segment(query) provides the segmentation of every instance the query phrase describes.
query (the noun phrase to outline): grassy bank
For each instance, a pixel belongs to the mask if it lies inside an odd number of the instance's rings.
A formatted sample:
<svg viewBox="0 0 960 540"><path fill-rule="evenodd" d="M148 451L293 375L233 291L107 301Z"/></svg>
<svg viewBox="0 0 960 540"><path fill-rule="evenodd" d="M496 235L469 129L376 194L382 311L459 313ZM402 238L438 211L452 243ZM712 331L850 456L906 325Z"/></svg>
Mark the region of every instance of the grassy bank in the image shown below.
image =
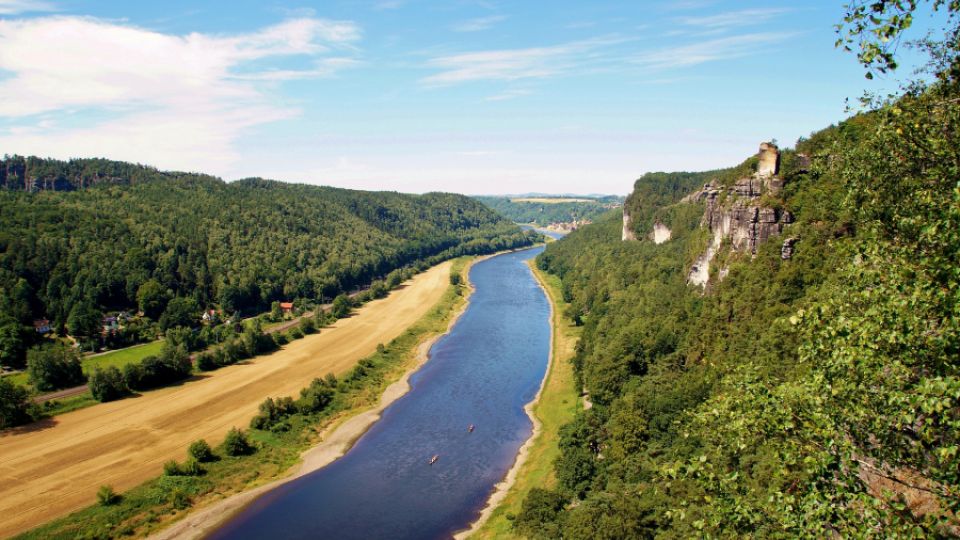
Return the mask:
<svg viewBox="0 0 960 540"><path fill-rule="evenodd" d="M523 500L533 487L552 488L556 485L553 463L559 454L559 428L573 419L576 410L580 405L579 395L574 383L573 367L570 361L574 353L580 330L562 315L567 306L562 297L560 280L556 276L540 272L531 260L530 264L536 277L544 287L553 305L553 333L552 362L539 400L532 410L540 424L540 429L530 449L526 460L518 472L516 480L490 518L471 538L505 538L516 537L512 529L512 518L520 512Z"/></svg>
<svg viewBox="0 0 960 540"><path fill-rule="evenodd" d="M84 374L89 376L95 367L101 369L111 366L121 369L128 364L141 361L145 357L152 355L159 355L163 345L163 340L148 343L95 355L82 357L82 367ZM23 386L31 386L26 371L8 376L10 381Z"/></svg>
<svg viewBox="0 0 960 540"><path fill-rule="evenodd" d="M417 354L421 344L446 330L451 319L465 303L466 285L449 285L438 303L424 316L398 337L358 363L354 369L336 381L331 401L320 412L291 414L271 430L253 430L247 433L257 448L253 454L244 456L227 456L224 447L215 448L218 460L201 464L203 472L194 476L166 475L149 481L122 494L122 498L114 504L92 506L23 534L20 538L64 538L142 536L152 533L181 518L193 508L203 507L235 494L288 475L304 451L318 443L327 430L359 412L376 406L385 388L417 363ZM451 271L463 275L467 269L468 257L455 260Z"/></svg>

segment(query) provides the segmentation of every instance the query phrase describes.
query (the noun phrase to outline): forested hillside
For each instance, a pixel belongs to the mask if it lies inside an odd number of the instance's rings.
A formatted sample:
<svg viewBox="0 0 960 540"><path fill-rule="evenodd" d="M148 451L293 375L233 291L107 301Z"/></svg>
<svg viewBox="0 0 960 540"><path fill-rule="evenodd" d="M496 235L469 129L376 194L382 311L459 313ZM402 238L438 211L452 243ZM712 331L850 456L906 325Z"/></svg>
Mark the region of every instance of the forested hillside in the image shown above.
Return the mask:
<svg viewBox="0 0 960 540"><path fill-rule="evenodd" d="M533 223L542 227L557 223L592 222L612 208L619 206L622 199L613 196L590 200L580 199L572 199L568 202L560 198L533 197L529 198L519 198L488 196L478 196L474 198L516 223Z"/></svg>
<svg viewBox="0 0 960 540"><path fill-rule="evenodd" d="M759 197L759 206L792 214L783 234L796 240L791 253L783 251L783 238L758 244L756 254L735 251L725 239L717 256L726 269L725 276L713 275L705 289L687 282L690 269L709 242L702 199L686 197L704 178L685 173L652 175L639 180L628 202L637 230L646 231L655 219L668 224L674 236L659 245L639 235L637 241L621 241L621 220L611 217L550 245L537 261L541 268L561 276L565 295L574 304L569 315L585 326L574 364L578 379L594 404L563 430L556 472L562 488L556 491L534 490L514 522L517 533L542 538L747 537L923 538L960 535L960 244L960 71L954 34L937 52L934 83L912 86L897 98L873 103L874 109L801 140L782 156L782 192ZM739 166L705 175L719 187L756 169L756 157ZM889 21L893 3L881 3L874 19L851 17L868 27Z"/></svg>
<svg viewBox="0 0 960 540"><path fill-rule="evenodd" d="M141 310L155 322L171 309L176 319L191 318L198 324L201 309L219 308L225 313L264 311L275 301L329 301L337 294L355 289L406 265L424 266L455 255L487 252L530 244L534 238L470 198L451 194L406 195L389 192L363 192L252 179L229 183L204 175L160 172L144 167L101 160L51 161L13 157L4 162L8 189L0 190L0 330L3 364L22 363L24 349L33 335L32 319L49 319L53 329L80 335L100 331L100 313L110 310ZM63 187L71 190L23 190L22 173L9 173L25 162L28 183Z"/></svg>

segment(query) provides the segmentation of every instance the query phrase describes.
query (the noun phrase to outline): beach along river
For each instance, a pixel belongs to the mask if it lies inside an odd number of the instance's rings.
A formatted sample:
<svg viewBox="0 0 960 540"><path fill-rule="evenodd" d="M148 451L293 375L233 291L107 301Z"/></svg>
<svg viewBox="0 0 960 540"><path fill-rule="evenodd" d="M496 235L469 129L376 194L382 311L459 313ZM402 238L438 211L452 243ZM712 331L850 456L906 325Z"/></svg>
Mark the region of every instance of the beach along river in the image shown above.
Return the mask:
<svg viewBox="0 0 960 540"><path fill-rule="evenodd" d="M217 539L308 538L366 539L447 538L476 519L496 484L506 475L524 441L531 435L532 425L523 407L535 397L547 368L551 339L548 301L525 262L542 251L542 247L494 257L475 264L469 274L475 289L465 312L449 333L432 346L429 361L410 378L411 391L384 410L382 416L345 456L320 470L283 485L264 495L210 536Z"/></svg>

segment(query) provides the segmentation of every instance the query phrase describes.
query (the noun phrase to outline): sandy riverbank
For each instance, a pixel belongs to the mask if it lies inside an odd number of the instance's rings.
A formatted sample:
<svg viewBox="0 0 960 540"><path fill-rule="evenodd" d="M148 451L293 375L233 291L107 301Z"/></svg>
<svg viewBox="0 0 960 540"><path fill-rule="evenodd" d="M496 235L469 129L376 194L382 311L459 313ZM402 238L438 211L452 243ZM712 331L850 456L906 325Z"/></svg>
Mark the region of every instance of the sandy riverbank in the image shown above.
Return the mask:
<svg viewBox="0 0 960 540"><path fill-rule="evenodd" d="M469 291L444 332L429 337L418 345L415 361L399 380L389 385L382 395L376 407L360 412L329 428L323 436L322 441L302 454L300 464L291 475L244 493L236 494L188 516L170 527L150 537L153 540L196 539L210 533L265 493L295 479L319 470L345 455L359 438L378 420L385 409L410 390L409 379L429 358L429 352L435 342L452 329L468 306L473 289L471 284ZM468 275L472 265L493 255L489 255L472 260L464 269L464 275Z"/></svg>
<svg viewBox="0 0 960 540"><path fill-rule="evenodd" d="M94 503L97 489L107 483L122 492L160 474L164 461L184 458L188 444L202 437L216 446L231 427L246 427L263 400L272 396L295 395L314 378L330 372L341 376L360 360L375 352L377 344L390 342L435 307L449 286L449 273L452 263L448 261L423 272L386 298L365 304L357 313L316 334L286 345L281 351L198 376L187 383L150 392L131 398L93 406L38 423L4 432L0 437L0 537L11 536Z"/></svg>
<svg viewBox="0 0 960 540"><path fill-rule="evenodd" d="M529 456L530 451L542 429L542 424L534 412L534 408L539 401L553 367L554 357L554 314L555 308L554 303L545 285L531 268L531 272L547 299L550 307L549 317L551 337L547 368L538 391L533 400L526 404L524 408L526 414L533 424L531 435L520 448L513 464L503 479L495 487L480 515L466 530L456 533L454 539L461 540L468 537L482 527L506 496L516 481L519 473Z"/></svg>

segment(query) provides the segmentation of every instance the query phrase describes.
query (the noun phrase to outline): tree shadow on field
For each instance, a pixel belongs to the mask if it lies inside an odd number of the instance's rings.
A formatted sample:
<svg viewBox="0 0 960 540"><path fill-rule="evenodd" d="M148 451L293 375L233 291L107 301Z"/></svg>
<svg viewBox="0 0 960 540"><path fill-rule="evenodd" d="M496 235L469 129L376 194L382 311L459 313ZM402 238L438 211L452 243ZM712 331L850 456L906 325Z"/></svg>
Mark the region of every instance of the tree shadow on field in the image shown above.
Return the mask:
<svg viewBox="0 0 960 540"><path fill-rule="evenodd" d="M44 417L30 423L20 426L5 429L0 432L0 440L8 436L14 436L37 432L54 427L59 423L55 417Z"/></svg>

